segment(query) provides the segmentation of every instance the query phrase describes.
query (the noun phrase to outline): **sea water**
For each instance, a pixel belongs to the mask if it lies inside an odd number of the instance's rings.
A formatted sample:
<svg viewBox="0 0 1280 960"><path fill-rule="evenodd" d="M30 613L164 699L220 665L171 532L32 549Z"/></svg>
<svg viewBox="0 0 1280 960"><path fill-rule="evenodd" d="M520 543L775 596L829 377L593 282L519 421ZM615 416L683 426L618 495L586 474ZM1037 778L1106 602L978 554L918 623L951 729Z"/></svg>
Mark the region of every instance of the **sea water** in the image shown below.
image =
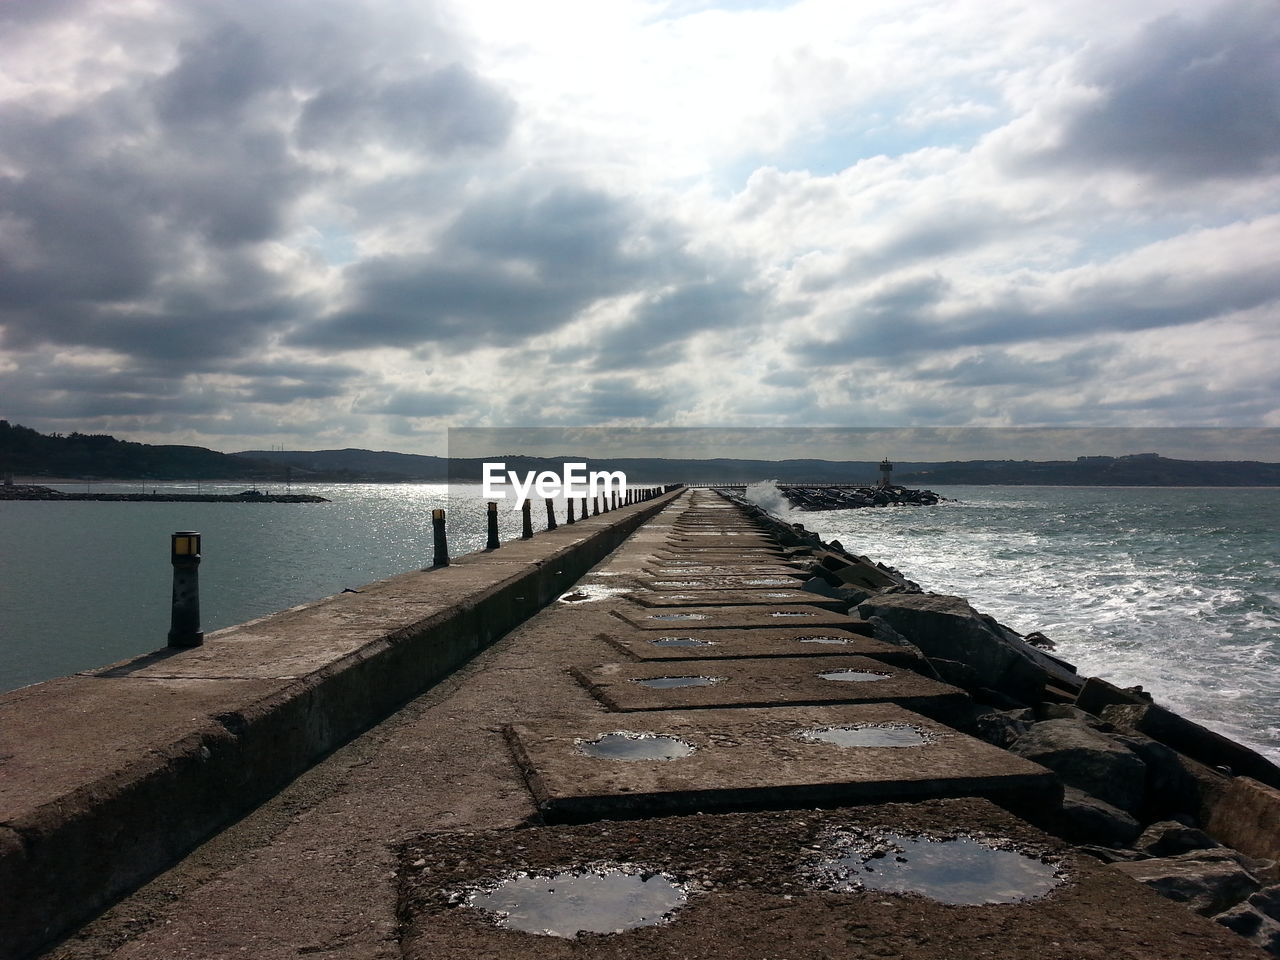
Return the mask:
<svg viewBox="0 0 1280 960"><path fill-rule="evenodd" d="M1280 489L989 487L938 488L954 501L942 505L790 514L788 518L873 559L895 566L927 590L961 595L1019 632L1044 631L1082 672L1123 685L1142 684L1170 708L1280 758ZM318 504L222 503L0 502L0 691L90 668L164 647L169 623L169 533L189 529L203 533L202 612L206 632L431 564L431 508L448 508L451 552L456 556L484 546L486 521L479 490L440 484L294 485L293 492L320 494L333 502ZM754 487L751 494L776 511L786 511L775 487ZM519 536L519 513L499 511L503 541ZM148 484L163 492L195 492L195 484ZM93 485L97 492L138 492L139 485ZM235 493L244 485L203 485L200 492ZM535 530L546 520L535 508Z"/></svg>
<svg viewBox="0 0 1280 960"><path fill-rule="evenodd" d="M479 486L432 484L293 484L290 492L327 496L329 503L0 501L0 691L103 665L164 647L169 626L172 571L169 560L169 536L174 531L193 530L202 533L201 596L202 625L206 633L431 564L433 556L431 509L447 508L450 553L455 556L485 547L487 523ZM238 493L245 484L134 484L50 485L69 492L126 493ZM520 537L520 513L499 509L500 533L504 541ZM545 527L545 508L538 502L534 510L535 531ZM564 520L564 504L557 504L557 517Z"/></svg>
<svg viewBox="0 0 1280 960"><path fill-rule="evenodd" d="M774 486L757 485L749 496L851 551L895 567L926 590L957 595L1021 633L1040 630L1058 644L1056 653L1077 665L1082 674L1099 676L1122 686L1141 684L1166 706L1280 760L1280 488L1007 487L973 486L936 488L953 501L934 506L811 512L789 511Z"/></svg>

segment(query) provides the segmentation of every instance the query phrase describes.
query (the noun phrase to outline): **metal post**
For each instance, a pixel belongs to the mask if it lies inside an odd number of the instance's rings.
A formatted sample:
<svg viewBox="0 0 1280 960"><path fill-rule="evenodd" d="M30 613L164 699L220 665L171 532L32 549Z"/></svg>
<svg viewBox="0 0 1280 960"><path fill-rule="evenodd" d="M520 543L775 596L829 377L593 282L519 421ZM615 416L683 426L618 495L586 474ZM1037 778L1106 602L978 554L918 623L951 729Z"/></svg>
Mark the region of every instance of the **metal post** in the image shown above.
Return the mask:
<svg viewBox="0 0 1280 960"><path fill-rule="evenodd" d="M448 566L450 562L447 541L445 509L433 509L432 517L434 548L433 567L441 567Z"/></svg>
<svg viewBox="0 0 1280 960"><path fill-rule="evenodd" d="M580 508L580 515L581 519L586 520L588 516L587 498L585 496L581 498Z"/></svg>
<svg viewBox="0 0 1280 960"><path fill-rule="evenodd" d="M545 504L547 516L547 530L555 530L557 526L554 510L554 503L553 498L545 498Z"/></svg>
<svg viewBox="0 0 1280 960"><path fill-rule="evenodd" d="M531 503L527 498L522 505L522 539L528 539L532 538L533 534L531 515Z"/></svg>
<svg viewBox="0 0 1280 960"><path fill-rule="evenodd" d="M567 498L566 517L566 525L571 525L575 523L575 512L574 501L572 497Z"/></svg>
<svg viewBox="0 0 1280 960"><path fill-rule="evenodd" d="M487 503L487 517L488 535L486 549L497 549L500 545L498 530L498 504L494 500Z"/></svg>
<svg viewBox="0 0 1280 960"><path fill-rule="evenodd" d="M171 561L173 568L171 627L168 634L168 645L175 647L194 647L203 643L203 633L200 626L200 612L198 570L201 560L201 536L198 532L182 531L171 534Z"/></svg>
<svg viewBox="0 0 1280 960"><path fill-rule="evenodd" d="M592 516L598 516L600 513L600 498L598 495L592 497Z"/></svg>

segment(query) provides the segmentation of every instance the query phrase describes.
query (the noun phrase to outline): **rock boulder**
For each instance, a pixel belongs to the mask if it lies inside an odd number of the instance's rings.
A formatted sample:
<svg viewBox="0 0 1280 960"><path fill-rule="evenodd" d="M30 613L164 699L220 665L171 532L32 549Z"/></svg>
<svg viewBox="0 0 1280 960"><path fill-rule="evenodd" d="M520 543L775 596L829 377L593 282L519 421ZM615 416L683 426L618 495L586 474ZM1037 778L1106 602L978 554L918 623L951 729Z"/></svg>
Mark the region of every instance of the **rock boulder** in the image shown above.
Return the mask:
<svg viewBox="0 0 1280 960"><path fill-rule="evenodd" d="M1010 747L1010 751L1056 771L1063 781L1129 813L1134 813L1142 806L1145 793L1146 765L1131 751L1104 734L1076 720L1061 719L1044 721L1035 724Z"/></svg>

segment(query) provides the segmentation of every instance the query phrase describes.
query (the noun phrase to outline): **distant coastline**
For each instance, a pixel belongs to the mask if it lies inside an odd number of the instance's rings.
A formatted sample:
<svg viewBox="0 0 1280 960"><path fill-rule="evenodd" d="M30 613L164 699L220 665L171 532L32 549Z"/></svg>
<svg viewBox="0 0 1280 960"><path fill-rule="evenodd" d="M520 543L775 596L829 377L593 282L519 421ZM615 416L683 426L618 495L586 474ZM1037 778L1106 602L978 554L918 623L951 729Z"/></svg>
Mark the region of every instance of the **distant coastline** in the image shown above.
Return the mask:
<svg viewBox="0 0 1280 960"><path fill-rule="evenodd" d="M145 444L121 441L107 435L45 434L0 419L0 477L17 482L105 482L144 483L214 481L259 484L378 482L424 483L479 482L485 458L453 458L360 449L305 451L245 451L229 454L193 446ZM1116 456L1080 456L1070 460L895 461L892 480L906 487L973 485L1223 487L1280 487L1280 463L1256 461L1204 461L1173 459L1150 452ZM771 480L799 484L877 484L880 461L804 459L771 460L755 459L628 457L587 458L569 449L572 459L589 460L594 469L622 470L633 484L680 482L737 485ZM507 451L495 451L488 459L502 459L509 469L523 471L559 470L566 458L525 456Z"/></svg>

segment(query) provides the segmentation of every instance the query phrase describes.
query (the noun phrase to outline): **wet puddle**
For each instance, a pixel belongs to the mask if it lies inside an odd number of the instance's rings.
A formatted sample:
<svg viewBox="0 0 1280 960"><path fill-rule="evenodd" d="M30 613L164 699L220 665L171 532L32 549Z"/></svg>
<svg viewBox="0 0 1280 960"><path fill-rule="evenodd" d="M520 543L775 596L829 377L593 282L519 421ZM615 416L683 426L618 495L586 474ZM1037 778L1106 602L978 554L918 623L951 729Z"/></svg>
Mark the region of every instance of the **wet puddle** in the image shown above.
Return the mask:
<svg viewBox="0 0 1280 960"><path fill-rule="evenodd" d="M842 747L908 747L919 746L935 741L936 737L923 729L906 724L878 724L874 725L855 725L823 727L798 731L796 736L803 741L827 743Z"/></svg>
<svg viewBox="0 0 1280 960"><path fill-rule="evenodd" d="M788 586L794 582L794 578L753 578L742 581L744 584L752 586Z"/></svg>
<svg viewBox="0 0 1280 960"><path fill-rule="evenodd" d="M620 731L603 735L591 741L577 741L577 750L589 756L604 759L635 761L666 760L679 759L691 755L695 750L693 745L679 738L664 735Z"/></svg>
<svg viewBox="0 0 1280 960"><path fill-rule="evenodd" d="M653 614L648 618L660 620L701 620L710 619L709 615L695 613L677 612L671 613Z"/></svg>
<svg viewBox="0 0 1280 960"><path fill-rule="evenodd" d="M818 676L823 679L844 682L870 682L882 680L888 678L890 674L885 674L853 669L840 669L819 673Z"/></svg>
<svg viewBox="0 0 1280 960"><path fill-rule="evenodd" d="M590 584L584 584L576 587L571 591L564 594L557 599L561 602L570 603L579 603L600 601L608 598L629 593L628 589L624 588Z"/></svg>
<svg viewBox="0 0 1280 960"><path fill-rule="evenodd" d="M815 615L811 612L795 611L775 611L768 614L772 617L779 618L786 618L809 617Z"/></svg>
<svg viewBox="0 0 1280 960"><path fill-rule="evenodd" d="M686 889L667 876L628 865L606 868L577 868L548 873L519 872L489 888L474 891L464 900L468 906L494 915L498 926L533 934L572 938L583 932L607 934L666 922L688 900Z"/></svg>
<svg viewBox="0 0 1280 960"><path fill-rule="evenodd" d="M687 687L708 686L722 682L726 679L722 677L696 676L667 676L654 678L633 679L630 682L652 689L670 689Z"/></svg>
<svg viewBox="0 0 1280 960"><path fill-rule="evenodd" d="M1059 867L1019 851L998 841L984 841L965 836L944 839L908 837L887 833L874 840L854 839L838 856L817 868L818 884L841 893L861 889L895 893L916 893L948 905L981 905L1019 902L1043 897L1066 879Z"/></svg>
<svg viewBox="0 0 1280 960"><path fill-rule="evenodd" d="M691 637L660 637L651 639L647 641L656 646L663 647L698 647L715 645L715 641L704 640Z"/></svg>
<svg viewBox="0 0 1280 960"><path fill-rule="evenodd" d="M798 642L803 643L834 645L843 645L852 642L852 638L837 637L831 636L804 636L795 638Z"/></svg>

